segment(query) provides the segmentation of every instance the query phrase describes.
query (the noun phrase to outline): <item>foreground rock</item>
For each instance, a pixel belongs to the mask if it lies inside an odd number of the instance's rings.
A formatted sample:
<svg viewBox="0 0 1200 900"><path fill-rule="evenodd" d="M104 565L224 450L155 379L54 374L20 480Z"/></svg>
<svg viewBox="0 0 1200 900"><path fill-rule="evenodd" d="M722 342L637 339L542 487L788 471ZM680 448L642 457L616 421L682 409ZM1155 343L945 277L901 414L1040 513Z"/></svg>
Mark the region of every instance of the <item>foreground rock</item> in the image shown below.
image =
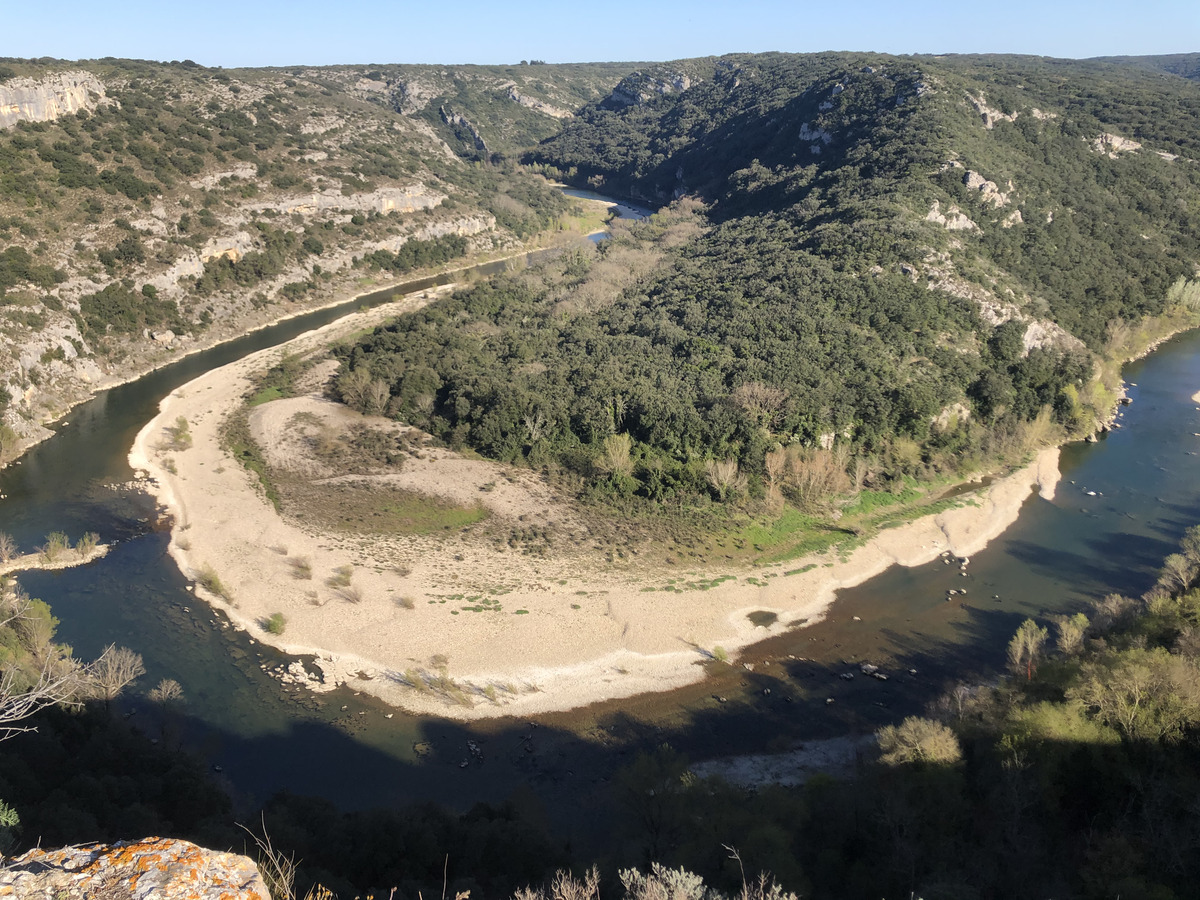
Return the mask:
<svg viewBox="0 0 1200 900"><path fill-rule="evenodd" d="M0 897L72 900L93 897L122 897L143 900L270 900L268 890L254 862L244 856L207 850L185 841L160 838L147 838L141 841L66 847L55 850L33 850L17 858L0 860Z"/></svg>

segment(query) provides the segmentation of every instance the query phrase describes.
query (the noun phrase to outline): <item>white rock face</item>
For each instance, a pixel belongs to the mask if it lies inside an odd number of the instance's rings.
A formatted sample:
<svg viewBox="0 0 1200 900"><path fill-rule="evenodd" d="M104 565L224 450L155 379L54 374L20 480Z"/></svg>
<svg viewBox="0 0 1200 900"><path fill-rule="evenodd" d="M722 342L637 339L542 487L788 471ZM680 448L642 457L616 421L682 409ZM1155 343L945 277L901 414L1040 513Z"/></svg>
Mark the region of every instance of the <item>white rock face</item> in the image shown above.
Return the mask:
<svg viewBox="0 0 1200 900"><path fill-rule="evenodd" d="M988 203L997 208L1005 206L1009 203L1009 197L1007 193L1001 192L995 182L988 180L978 173L967 169L964 179L964 184L971 190L979 191L982 202Z"/></svg>
<svg viewBox="0 0 1200 900"><path fill-rule="evenodd" d="M217 186L224 178L247 180L255 178L257 173L256 167L249 163L236 164L232 169L213 173L190 181L190 186L197 189L211 189Z"/></svg>
<svg viewBox="0 0 1200 900"><path fill-rule="evenodd" d="M451 235L466 237L492 230L496 224L493 216L482 216L464 217L449 221L428 225L411 234L392 238L373 244L373 249L382 249L395 252L411 239L430 240Z"/></svg>
<svg viewBox="0 0 1200 900"><path fill-rule="evenodd" d="M231 236L218 236L210 239L200 253L200 259L202 263L222 257L228 258L234 262L238 261L248 252L254 248L254 238L248 233L243 230Z"/></svg>
<svg viewBox="0 0 1200 900"><path fill-rule="evenodd" d="M832 141L832 134L826 130L821 128L811 128L809 122L803 122L799 131L799 138L805 141L814 142L819 141L828 146Z"/></svg>
<svg viewBox="0 0 1200 900"><path fill-rule="evenodd" d="M943 213L940 208L940 201L935 200L926 218L927 221L939 224L951 231L978 231L979 227L956 206L952 205Z"/></svg>
<svg viewBox="0 0 1200 900"><path fill-rule="evenodd" d="M1110 133L1102 133L1090 142L1093 150L1106 156L1111 159L1116 159L1123 153L1129 153L1139 151L1142 147L1141 143Z"/></svg>
<svg viewBox="0 0 1200 900"><path fill-rule="evenodd" d="M558 119L573 118L573 113L531 97L524 95L517 91L515 84L508 84L507 89L508 98L522 106Z"/></svg>
<svg viewBox="0 0 1200 900"><path fill-rule="evenodd" d="M0 128L7 128L21 121L41 122L54 120L64 115L116 103L107 97L103 83L91 73L82 71L68 71L50 75L42 79L14 78L0 85Z"/></svg>
<svg viewBox="0 0 1200 900"><path fill-rule="evenodd" d="M435 207L443 201L444 195L429 190L421 183L405 188L382 188L372 192L344 195L339 190L333 189L271 201L248 204L244 208L257 213L270 208L282 214L300 213L310 214L326 210L375 211L382 214L394 211L408 212Z"/></svg>
<svg viewBox="0 0 1200 900"><path fill-rule="evenodd" d="M993 129L996 123L1002 121L1012 122L1017 119L1018 113L1007 114L998 109L992 107L987 104L986 96L982 93L977 97L969 93L965 94L967 98L981 116L985 126L989 130Z"/></svg>

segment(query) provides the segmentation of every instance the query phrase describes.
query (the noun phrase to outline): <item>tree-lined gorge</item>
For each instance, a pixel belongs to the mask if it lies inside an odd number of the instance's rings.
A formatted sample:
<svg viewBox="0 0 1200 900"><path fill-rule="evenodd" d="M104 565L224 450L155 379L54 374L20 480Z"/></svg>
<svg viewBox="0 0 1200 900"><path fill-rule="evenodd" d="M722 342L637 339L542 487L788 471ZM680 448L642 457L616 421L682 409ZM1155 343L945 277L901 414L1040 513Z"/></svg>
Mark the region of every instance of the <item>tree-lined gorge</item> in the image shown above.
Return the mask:
<svg viewBox="0 0 1200 900"><path fill-rule="evenodd" d="M1018 459L1037 442L1092 432L1114 403L1112 365L1164 323L1190 323L1196 314L1197 168L1191 159L1200 138L1195 82L1127 66L997 57L907 58L769 55L685 61L648 69L629 78L522 158L552 175L662 207L654 218L536 271L493 280L377 331L344 352L344 370L387 385L386 412L430 431L449 445L574 476L584 493L601 500L684 506L781 496L811 510L839 489L897 489L911 479ZM832 467L828 492L811 488Z"/></svg>
<svg viewBox="0 0 1200 900"><path fill-rule="evenodd" d="M256 173L213 188L172 227L169 246L201 248L239 201L336 180L346 195L418 175L448 195L441 213L491 216L488 249L510 247L556 226L570 207L546 177L655 207L645 222L613 222L610 238L462 289L338 348L337 399L422 428L447 447L537 470L602 516L669 517L690 527L719 529L749 517L833 524L872 501L1025 460L1034 448L1095 433L1118 400L1120 364L1165 335L1200 323L1200 79L1196 55L1076 61L1000 56L900 57L833 53L740 55L647 65L524 66L519 87L506 73L468 67L376 67L271 73L249 116L234 103L188 108L190 78L247 91L259 76L146 63L102 62L120 105L0 134L0 310L32 329L69 275L38 242L196 176L241 160ZM80 680L73 702L19 721L39 729L0 741L0 850L166 833L241 850L247 821L298 862L295 897L319 884L341 896L501 898L540 883L555 900L622 895L715 900L688 871L727 896L782 900L781 891L742 880L769 870L784 891L815 898L1192 897L1200 876L1200 534L1193 527L1142 597L1108 596L1074 615L1022 624L1009 645L1010 672L985 685L956 685L925 712L888 725L851 777L817 775L802 786L744 789L690 774L687 760L667 744L623 757L597 814L607 825L604 846L575 847L531 793L455 811L428 804L348 812L327 801L280 793L261 810L238 807L178 738L184 698L160 683L141 716L121 716L117 688L98 690L99 668L74 662L47 607L6 582L0 590L0 739L11 702L56 675ZM286 213L247 218L251 250L212 257L169 299L128 274L155 258L131 223L92 260L92 287L69 310L85 339L111 343L156 327L189 328L202 323L211 297L250 294L303 262L306 276L280 288L298 298L318 289L329 250L346 248L356 278L443 266L483 248L472 236L433 228L394 247L359 252L362 234L384 242L396 220L376 213L317 223ZM341 139L341 161L306 167L318 129L297 126L311 99L314 115L388 123Z"/></svg>

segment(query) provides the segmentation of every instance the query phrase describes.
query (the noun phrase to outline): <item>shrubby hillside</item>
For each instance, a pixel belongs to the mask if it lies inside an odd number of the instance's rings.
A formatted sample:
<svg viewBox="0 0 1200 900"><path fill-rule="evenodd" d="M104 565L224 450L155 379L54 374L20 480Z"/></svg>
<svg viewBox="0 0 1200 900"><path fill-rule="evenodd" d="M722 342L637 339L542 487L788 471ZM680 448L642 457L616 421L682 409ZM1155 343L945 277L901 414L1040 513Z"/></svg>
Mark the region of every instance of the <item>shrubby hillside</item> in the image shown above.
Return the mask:
<svg viewBox="0 0 1200 900"><path fill-rule="evenodd" d="M486 455L573 473L593 495L701 504L709 500L786 499L806 510L861 487L898 488L910 479L1018 457L1041 441L1102 428L1117 381L1113 364L1163 332L1196 321L1196 265L1200 257L1200 85L1144 66L1012 57L899 58L868 54L764 55L682 61L639 69L526 155L525 162L555 176L663 207L650 223L620 232L594 255L576 254L540 272L482 285L368 337L346 355L347 370L363 369L388 387L387 411Z"/></svg>
<svg viewBox="0 0 1200 900"><path fill-rule="evenodd" d="M543 180L504 161L503 155L554 133L576 108L608 91L630 68L612 65L480 67L352 67L239 70L206 69L188 61L168 64L108 59L83 62L0 60L0 397L7 429L0 453L100 384L126 377L199 342L235 335L286 310L322 302L469 254L514 252L558 222L568 203Z"/></svg>

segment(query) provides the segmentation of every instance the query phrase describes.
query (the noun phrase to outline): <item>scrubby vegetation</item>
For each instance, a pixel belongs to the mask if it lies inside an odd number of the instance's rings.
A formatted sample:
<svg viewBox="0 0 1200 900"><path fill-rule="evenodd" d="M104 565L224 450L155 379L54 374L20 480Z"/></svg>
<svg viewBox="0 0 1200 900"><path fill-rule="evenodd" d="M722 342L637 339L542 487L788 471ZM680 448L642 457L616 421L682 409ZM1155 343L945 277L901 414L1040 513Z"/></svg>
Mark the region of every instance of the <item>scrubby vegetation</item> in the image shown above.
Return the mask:
<svg viewBox="0 0 1200 900"><path fill-rule="evenodd" d="M456 448L548 470L583 497L627 512L747 508L772 520L795 510L826 518L863 495L905 494L921 482L1021 459L1037 445L1096 430L1115 401L1116 361L1138 351L1156 335L1200 321L1192 281L1200 244L1189 198L1200 198L1196 168L1172 158L1200 144L1196 85L1117 66L1006 58L899 59L852 54L766 55L675 62L634 75L525 157L527 162L575 181L662 204L685 193L641 226L615 228L613 239L530 272L494 279L384 327L344 352L338 390L349 405L414 424ZM1146 105L1173 117L1170 131L1149 121ZM1146 145L1111 143L1114 132Z"/></svg>
<svg viewBox="0 0 1200 900"><path fill-rule="evenodd" d="M468 256L516 254L529 242L554 242L568 203L538 175L512 161L518 149L557 130L559 112L603 95L630 68L614 65L542 67L535 79L508 67L342 67L236 71L108 58L96 61L12 60L9 70L36 82L67 70L95 78L78 113L43 122L20 121L0 133L0 369L6 373L0 385L19 419L38 421L85 397L95 382L94 364L134 373L191 341L228 337L271 317L265 309L317 305ZM459 142L459 133L476 132L487 149Z"/></svg>

